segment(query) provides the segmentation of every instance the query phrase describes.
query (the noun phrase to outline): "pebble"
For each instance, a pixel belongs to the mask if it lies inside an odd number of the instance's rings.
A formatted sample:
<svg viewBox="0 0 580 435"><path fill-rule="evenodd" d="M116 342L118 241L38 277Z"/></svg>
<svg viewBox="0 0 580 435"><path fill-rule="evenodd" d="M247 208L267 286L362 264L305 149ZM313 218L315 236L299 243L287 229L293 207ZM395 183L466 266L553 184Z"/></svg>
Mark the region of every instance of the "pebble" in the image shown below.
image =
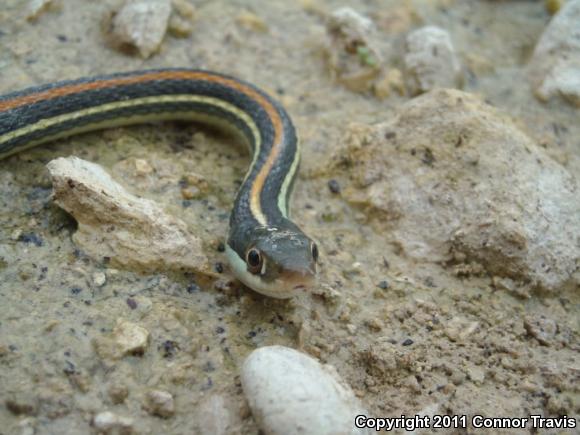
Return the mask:
<svg viewBox="0 0 580 435"><path fill-rule="evenodd" d="M371 20L349 7L343 7L331 13L327 25L328 43L326 49L327 63L331 73L339 82L349 89L356 92L364 92L370 89L379 73L382 60L379 49L373 41L374 26Z"/></svg>
<svg viewBox="0 0 580 435"><path fill-rule="evenodd" d="M173 396L168 392L160 390L152 390L147 393L145 399L143 406L146 411L152 415L158 416L164 418L169 418L175 414L175 406Z"/></svg>
<svg viewBox="0 0 580 435"><path fill-rule="evenodd" d="M451 41L451 37L447 31L435 26L427 26L414 31L407 36L407 52L404 59L407 72L407 83L410 93L416 95L437 88L454 88L460 86L462 79L462 69Z"/></svg>
<svg viewBox="0 0 580 435"><path fill-rule="evenodd" d="M454 342L463 341L473 333L479 326L479 322L475 321L469 321L466 319L459 317L453 317L448 323L445 329L445 333L450 340Z"/></svg>
<svg viewBox="0 0 580 435"><path fill-rule="evenodd" d="M560 96L575 106L580 108L580 0L570 0L563 5L554 16L540 38L536 46L529 66L530 78L535 96L544 102L555 96Z"/></svg>
<svg viewBox="0 0 580 435"><path fill-rule="evenodd" d="M467 369L467 374L470 380L471 379L475 384L480 384L484 381L485 377L485 373L483 369L479 367L471 367Z"/></svg>
<svg viewBox="0 0 580 435"><path fill-rule="evenodd" d="M266 22L261 18L255 14L248 11L243 11L236 19L237 23L243 27L254 32L263 33L268 31L268 26Z"/></svg>
<svg viewBox="0 0 580 435"><path fill-rule="evenodd" d="M107 390L109 396L113 404L120 404L124 402L128 396L129 392L127 386L117 383L112 383Z"/></svg>
<svg viewBox="0 0 580 435"><path fill-rule="evenodd" d="M129 46L135 48L143 58L148 58L158 51L167 30L171 9L171 4L170 0L128 0L114 16L112 22L112 31L111 35L114 39L114 44L120 46Z"/></svg>
<svg viewBox="0 0 580 435"><path fill-rule="evenodd" d="M338 194L341 192L341 187L338 181L334 179L330 179L328 183L328 186L331 193Z"/></svg>
<svg viewBox="0 0 580 435"><path fill-rule="evenodd" d="M116 345L117 349L122 356L131 355L140 355L144 353L149 343L149 332L144 328L136 324L123 320L119 320L113 330L113 340Z"/></svg>
<svg viewBox="0 0 580 435"><path fill-rule="evenodd" d="M553 343L558 330L557 323L552 319L547 318L542 315L538 315L534 316L527 316L524 320L524 327L528 334L535 338L542 344L547 346Z"/></svg>
<svg viewBox="0 0 580 435"><path fill-rule="evenodd" d="M95 415L93 419L93 425L99 434L130 434L134 432L133 423L133 419L126 417L122 417L110 411L104 411Z"/></svg>
<svg viewBox="0 0 580 435"><path fill-rule="evenodd" d="M242 387L258 426L266 435L306 435L355 434L370 433L353 427L353 422L356 415L366 413L348 385L342 381L332 366L320 364L316 359L293 349L281 346L266 346L253 351L244 362L241 375Z"/></svg>
<svg viewBox="0 0 580 435"><path fill-rule="evenodd" d="M104 286L106 282L106 274L103 272L99 271L92 274L92 280L95 286L100 287Z"/></svg>

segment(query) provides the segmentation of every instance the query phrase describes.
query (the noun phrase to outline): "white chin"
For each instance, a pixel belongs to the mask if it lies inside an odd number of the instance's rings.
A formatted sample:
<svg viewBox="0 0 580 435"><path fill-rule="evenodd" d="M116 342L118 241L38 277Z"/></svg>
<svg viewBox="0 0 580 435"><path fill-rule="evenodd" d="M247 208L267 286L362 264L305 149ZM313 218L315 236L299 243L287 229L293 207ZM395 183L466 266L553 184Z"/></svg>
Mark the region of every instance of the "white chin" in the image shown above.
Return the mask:
<svg viewBox="0 0 580 435"><path fill-rule="evenodd" d="M245 261L239 257L237 253L226 244L226 254L235 276L248 287L261 294L278 299L287 299L292 297L299 292L281 282L274 282L270 284L264 283L259 277L252 274L247 271Z"/></svg>

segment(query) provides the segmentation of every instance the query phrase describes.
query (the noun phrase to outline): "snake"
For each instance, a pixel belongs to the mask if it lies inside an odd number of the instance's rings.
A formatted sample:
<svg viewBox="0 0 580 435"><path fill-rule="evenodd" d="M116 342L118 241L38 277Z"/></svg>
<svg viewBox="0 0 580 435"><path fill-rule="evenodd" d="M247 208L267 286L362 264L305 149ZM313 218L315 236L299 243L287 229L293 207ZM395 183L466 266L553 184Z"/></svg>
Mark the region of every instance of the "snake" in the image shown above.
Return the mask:
<svg viewBox="0 0 580 435"><path fill-rule="evenodd" d="M317 244L289 218L289 203L300 162L299 142L292 121L283 106L264 91L245 81L223 74L210 71L179 68L160 69L118 73L56 82L29 88L0 96L0 160L32 147L90 131L149 122L183 120L205 123L233 132L251 150L251 163L236 195L230 216L225 252L232 271L236 278L248 287L264 295L280 299L289 298L312 287L316 279L319 254Z"/></svg>

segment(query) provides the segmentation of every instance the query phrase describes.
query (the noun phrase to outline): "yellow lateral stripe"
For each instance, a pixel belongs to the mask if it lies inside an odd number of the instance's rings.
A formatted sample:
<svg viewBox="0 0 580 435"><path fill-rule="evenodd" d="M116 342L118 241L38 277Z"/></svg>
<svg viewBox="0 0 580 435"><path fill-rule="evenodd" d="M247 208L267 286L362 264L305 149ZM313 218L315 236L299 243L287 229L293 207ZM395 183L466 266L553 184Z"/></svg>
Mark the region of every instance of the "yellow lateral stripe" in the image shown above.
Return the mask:
<svg viewBox="0 0 580 435"><path fill-rule="evenodd" d="M288 190L298 168L300 160L300 142L297 138L296 145L296 150L291 166L284 179L281 188L280 194L278 198L277 204L280 211L284 217L288 218L288 204L286 199Z"/></svg>

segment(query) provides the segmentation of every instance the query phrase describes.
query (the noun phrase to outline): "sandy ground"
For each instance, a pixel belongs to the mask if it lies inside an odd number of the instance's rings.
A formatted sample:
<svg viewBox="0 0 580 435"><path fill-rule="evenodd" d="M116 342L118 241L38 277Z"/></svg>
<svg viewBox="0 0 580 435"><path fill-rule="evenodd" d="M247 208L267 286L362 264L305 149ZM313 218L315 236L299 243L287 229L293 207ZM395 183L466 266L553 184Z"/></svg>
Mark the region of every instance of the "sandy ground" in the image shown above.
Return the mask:
<svg viewBox="0 0 580 435"><path fill-rule="evenodd" d="M342 2L223 1L197 2L193 33L185 39L166 37L160 53L146 60L115 51L106 44L102 28L103 17L116 5L116 1L60 1L61 7L42 14L34 24L25 20L26 8L20 0L4 0L0 12L0 93L66 78L155 67L182 66L225 72L252 82L280 97L292 116L303 142L303 164L292 202L294 219L320 242L322 256L320 287L311 294L289 301L274 301L227 282L232 277L226 266L222 281L198 285L190 275L139 274L110 268L101 261L90 258L70 240L76 223L51 202L51 184L44 164L57 156L74 155L104 166L133 193L155 200L184 221L204 240L208 257L219 271L227 259L216 247L224 241L231 202L249 159L230 139L200 127L169 124L118 129L75 137L0 161L0 434L90 434L94 415L109 410L132 420L131 427L137 433L209 433L213 418L203 408L210 398L221 397L235 433L259 433L239 386L239 366L247 354L259 346L275 343L297 348L335 366L374 416L414 415L418 413L498 417L538 415L579 417L579 290L548 296L536 293L527 298L493 287L491 275L461 278L449 267L429 261L417 263L404 256L365 214L328 189L329 176L319 176L321 166L352 123L371 124L387 120L409 97L395 94L384 100L347 90L330 77L320 51L325 35L324 14L346 4ZM509 115L571 173L580 173L578 110L558 100L544 105L533 99L523 68L550 17L542 2L498 1L415 1L412 14L404 7L397 29L382 28L381 49L394 64L400 63L404 33L424 22L448 29L467 72L464 90L479 94ZM137 323L152 335L145 354L112 361L99 355L96 343L110 334L119 318ZM142 405L150 390L170 391L175 400L175 414L167 419L152 415ZM211 190L202 200L183 200L179 179L193 172L208 180ZM377 21L400 9L402 2L378 1L348 2L349 6ZM239 18L249 11L258 16L268 26L266 31L247 28ZM155 170L147 177L138 176L134 159L145 159ZM554 331L541 341L532 326L539 323ZM486 431L454 429L457 434Z"/></svg>

